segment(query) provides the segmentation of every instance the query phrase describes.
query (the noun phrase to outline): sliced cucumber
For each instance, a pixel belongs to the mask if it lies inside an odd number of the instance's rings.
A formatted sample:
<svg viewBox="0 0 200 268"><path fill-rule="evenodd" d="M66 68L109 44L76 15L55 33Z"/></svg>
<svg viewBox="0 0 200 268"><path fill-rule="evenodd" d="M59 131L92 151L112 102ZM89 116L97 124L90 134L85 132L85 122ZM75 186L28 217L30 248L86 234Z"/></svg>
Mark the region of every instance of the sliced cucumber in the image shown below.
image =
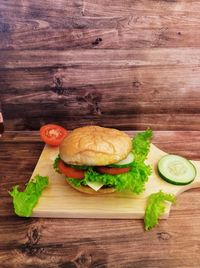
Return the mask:
<svg viewBox="0 0 200 268"><path fill-rule="evenodd" d="M195 179L196 175L196 169L195 167L190 161L183 157L176 155L166 155L160 159L158 163L158 172L161 178L170 183L176 185L186 185L190 183Z"/></svg>
<svg viewBox="0 0 200 268"><path fill-rule="evenodd" d="M134 160L134 156L132 152L130 152L126 158L116 163L115 163L108 166L115 167L123 167L130 166L130 165Z"/></svg>

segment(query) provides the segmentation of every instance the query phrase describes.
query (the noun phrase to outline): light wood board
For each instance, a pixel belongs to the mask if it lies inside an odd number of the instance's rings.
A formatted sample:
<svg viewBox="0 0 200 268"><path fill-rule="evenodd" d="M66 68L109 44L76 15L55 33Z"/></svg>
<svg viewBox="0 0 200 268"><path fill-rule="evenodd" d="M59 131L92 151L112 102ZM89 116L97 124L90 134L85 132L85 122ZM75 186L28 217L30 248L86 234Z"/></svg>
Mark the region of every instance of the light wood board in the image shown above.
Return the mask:
<svg viewBox="0 0 200 268"><path fill-rule="evenodd" d="M49 177L49 186L44 191L38 203L33 212L33 217L73 218L94 218L137 219L144 218L147 197L152 193L162 190L167 193L171 193L177 196L181 193L189 189L200 187L200 161L192 161L197 170L197 175L195 179L191 184L184 186L176 186L166 182L160 178L157 172L157 162L165 153L154 145L152 143L146 164L151 165L153 171L146 185L146 189L142 194L138 195L128 192L115 193L104 195L90 195L78 192L69 186L66 182L64 176L55 172L52 165L55 157L58 153L58 148L55 148L45 145L31 178L38 174ZM171 203L166 203L166 209L162 218L167 218L169 215Z"/></svg>

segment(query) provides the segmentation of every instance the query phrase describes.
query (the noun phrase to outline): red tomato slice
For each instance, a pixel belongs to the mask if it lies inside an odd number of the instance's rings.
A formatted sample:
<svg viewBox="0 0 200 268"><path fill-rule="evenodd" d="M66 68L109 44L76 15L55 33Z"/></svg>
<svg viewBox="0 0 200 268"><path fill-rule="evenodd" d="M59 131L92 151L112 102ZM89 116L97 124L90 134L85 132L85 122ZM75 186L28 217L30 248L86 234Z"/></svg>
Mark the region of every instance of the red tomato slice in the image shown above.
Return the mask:
<svg viewBox="0 0 200 268"><path fill-rule="evenodd" d="M76 169L64 164L62 160L59 160L58 164L58 168L61 173L70 178L81 179L83 179L85 175L85 171L83 170Z"/></svg>
<svg viewBox="0 0 200 268"><path fill-rule="evenodd" d="M122 174L128 172L130 169L130 167L118 168L108 167L100 166L102 167L97 167L97 171L101 173L109 174L113 175Z"/></svg>
<svg viewBox="0 0 200 268"><path fill-rule="evenodd" d="M42 139L45 143L50 145L52 146L56 146L60 145L60 144L65 137L67 136L68 132L66 129L58 125L52 124L48 124L43 126L40 128L40 135Z"/></svg>

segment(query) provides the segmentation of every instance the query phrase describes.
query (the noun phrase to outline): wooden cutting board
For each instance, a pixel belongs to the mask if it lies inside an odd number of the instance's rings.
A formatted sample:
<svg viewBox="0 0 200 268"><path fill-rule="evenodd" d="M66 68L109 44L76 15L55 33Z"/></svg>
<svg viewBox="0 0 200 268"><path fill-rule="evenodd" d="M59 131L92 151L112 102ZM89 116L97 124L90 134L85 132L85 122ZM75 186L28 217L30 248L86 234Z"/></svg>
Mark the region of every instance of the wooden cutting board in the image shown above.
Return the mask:
<svg viewBox="0 0 200 268"><path fill-rule="evenodd" d="M162 190L167 193L175 194L176 196L185 191L192 188L200 187L200 161L192 161L197 170L197 175L195 179L191 184L184 186L176 186L168 183L161 179L158 174L156 168L158 160L163 156L167 154L155 146L152 143L146 164L151 165L153 171L146 185L146 189L142 194L138 195L128 192L115 193L104 195L90 195L78 192L69 186L66 182L64 176L55 172L52 166L55 158L58 153L58 149L45 145L31 178L38 174L49 177L49 186L44 191L38 203L33 212L33 217L73 218L94 218L139 219L144 218L147 197L152 193ZM170 211L170 204L167 202L165 214L161 218L167 218Z"/></svg>

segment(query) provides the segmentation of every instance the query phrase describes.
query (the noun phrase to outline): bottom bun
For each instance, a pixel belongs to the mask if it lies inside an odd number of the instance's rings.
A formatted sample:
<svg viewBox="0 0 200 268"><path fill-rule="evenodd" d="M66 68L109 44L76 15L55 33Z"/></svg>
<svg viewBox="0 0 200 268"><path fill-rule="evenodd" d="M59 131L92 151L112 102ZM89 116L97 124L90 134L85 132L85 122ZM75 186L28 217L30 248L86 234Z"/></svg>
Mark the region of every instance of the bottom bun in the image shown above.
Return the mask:
<svg viewBox="0 0 200 268"><path fill-rule="evenodd" d="M111 187L103 188L102 188L97 191L96 191L91 188L87 186L83 186L77 187L73 185L70 181L66 180L67 182L70 186L78 191L83 193L96 195L103 194L107 194L112 193L116 191L116 189Z"/></svg>

